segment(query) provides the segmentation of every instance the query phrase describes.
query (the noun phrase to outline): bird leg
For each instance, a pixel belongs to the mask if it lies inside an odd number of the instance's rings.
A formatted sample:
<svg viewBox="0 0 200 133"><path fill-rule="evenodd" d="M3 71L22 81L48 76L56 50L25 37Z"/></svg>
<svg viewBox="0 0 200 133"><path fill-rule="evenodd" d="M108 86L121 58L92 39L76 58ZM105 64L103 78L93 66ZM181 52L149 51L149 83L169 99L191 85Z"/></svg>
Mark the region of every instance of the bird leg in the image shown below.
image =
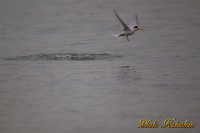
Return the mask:
<svg viewBox="0 0 200 133"><path fill-rule="evenodd" d="M126 39L129 41L128 35L126 35Z"/></svg>

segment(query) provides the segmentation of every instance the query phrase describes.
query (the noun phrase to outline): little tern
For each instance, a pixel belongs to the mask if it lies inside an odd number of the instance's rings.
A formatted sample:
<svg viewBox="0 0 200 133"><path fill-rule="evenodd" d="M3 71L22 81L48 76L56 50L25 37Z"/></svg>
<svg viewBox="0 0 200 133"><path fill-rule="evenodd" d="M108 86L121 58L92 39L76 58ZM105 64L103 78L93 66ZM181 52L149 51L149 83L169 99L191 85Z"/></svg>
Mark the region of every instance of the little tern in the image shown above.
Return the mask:
<svg viewBox="0 0 200 133"><path fill-rule="evenodd" d="M126 26L128 25L120 18L115 9L114 10L115 14L117 18L123 27L123 32L120 34L116 34L112 36L117 37L125 36L128 41L129 41L129 40L128 36L133 34L138 30L144 30L140 28L139 29L138 23L138 19L136 14L135 17L135 18L132 22L130 26Z"/></svg>

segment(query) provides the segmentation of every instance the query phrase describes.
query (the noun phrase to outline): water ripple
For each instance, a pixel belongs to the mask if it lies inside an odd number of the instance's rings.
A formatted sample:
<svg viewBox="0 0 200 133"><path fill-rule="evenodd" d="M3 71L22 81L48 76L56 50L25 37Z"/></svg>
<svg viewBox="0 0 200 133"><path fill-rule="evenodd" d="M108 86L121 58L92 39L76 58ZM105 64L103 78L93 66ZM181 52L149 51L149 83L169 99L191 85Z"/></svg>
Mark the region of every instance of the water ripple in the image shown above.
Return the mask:
<svg viewBox="0 0 200 133"><path fill-rule="evenodd" d="M42 54L38 54L23 56L15 57L5 58L5 60L36 60L34 61L41 60L75 60L79 61L80 60L93 60L106 59L110 59L122 57L122 55L106 53L94 54L96 53L47 53L49 54L45 53L40 53Z"/></svg>

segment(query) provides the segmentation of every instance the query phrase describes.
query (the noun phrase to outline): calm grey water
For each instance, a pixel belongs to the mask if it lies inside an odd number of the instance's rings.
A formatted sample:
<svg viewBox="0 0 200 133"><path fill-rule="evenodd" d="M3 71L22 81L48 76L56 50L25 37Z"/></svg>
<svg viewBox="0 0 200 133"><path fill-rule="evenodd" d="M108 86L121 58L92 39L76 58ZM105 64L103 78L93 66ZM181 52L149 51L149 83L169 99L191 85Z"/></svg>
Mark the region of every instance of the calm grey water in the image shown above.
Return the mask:
<svg viewBox="0 0 200 133"><path fill-rule="evenodd" d="M18 0L14 1L4 0L0 0L0 7L0 123L0 132L5 133L137 133L145 133L166 132L180 133L187 132L196 133L200 131L200 125L199 121L200 117L200 52L200 4L199 0L110 0L26 0ZM118 54L123 57L103 60L83 60L79 61L63 60L3 60L6 58L41 54L62 53L66 52L73 53L87 53L98 54L105 53ZM144 118L156 120L161 124L166 118L175 118L179 121L183 122L188 119L196 123L195 129L143 129L137 128L139 120ZM138 14L140 25L143 27L144 31L136 33L130 37L130 43L124 38L120 40L112 37L112 34L121 33L121 27L114 15L113 8L117 10L120 16L128 23L134 14Z"/></svg>

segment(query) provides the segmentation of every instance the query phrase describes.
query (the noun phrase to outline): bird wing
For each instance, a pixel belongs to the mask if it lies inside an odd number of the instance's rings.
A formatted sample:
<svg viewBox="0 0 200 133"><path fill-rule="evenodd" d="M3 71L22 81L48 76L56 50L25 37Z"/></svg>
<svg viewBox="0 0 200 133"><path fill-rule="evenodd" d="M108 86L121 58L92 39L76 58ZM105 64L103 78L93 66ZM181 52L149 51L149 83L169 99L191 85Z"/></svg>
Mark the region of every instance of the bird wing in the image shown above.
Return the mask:
<svg viewBox="0 0 200 133"><path fill-rule="evenodd" d="M124 31L130 30L130 29L121 18L120 18L115 9L114 10L115 14L117 18L120 22L124 29Z"/></svg>
<svg viewBox="0 0 200 133"><path fill-rule="evenodd" d="M138 26L138 19L136 13L135 16L130 25L129 28L132 29L136 26Z"/></svg>
<svg viewBox="0 0 200 133"><path fill-rule="evenodd" d="M138 25L138 18L136 14L135 15L136 24Z"/></svg>

